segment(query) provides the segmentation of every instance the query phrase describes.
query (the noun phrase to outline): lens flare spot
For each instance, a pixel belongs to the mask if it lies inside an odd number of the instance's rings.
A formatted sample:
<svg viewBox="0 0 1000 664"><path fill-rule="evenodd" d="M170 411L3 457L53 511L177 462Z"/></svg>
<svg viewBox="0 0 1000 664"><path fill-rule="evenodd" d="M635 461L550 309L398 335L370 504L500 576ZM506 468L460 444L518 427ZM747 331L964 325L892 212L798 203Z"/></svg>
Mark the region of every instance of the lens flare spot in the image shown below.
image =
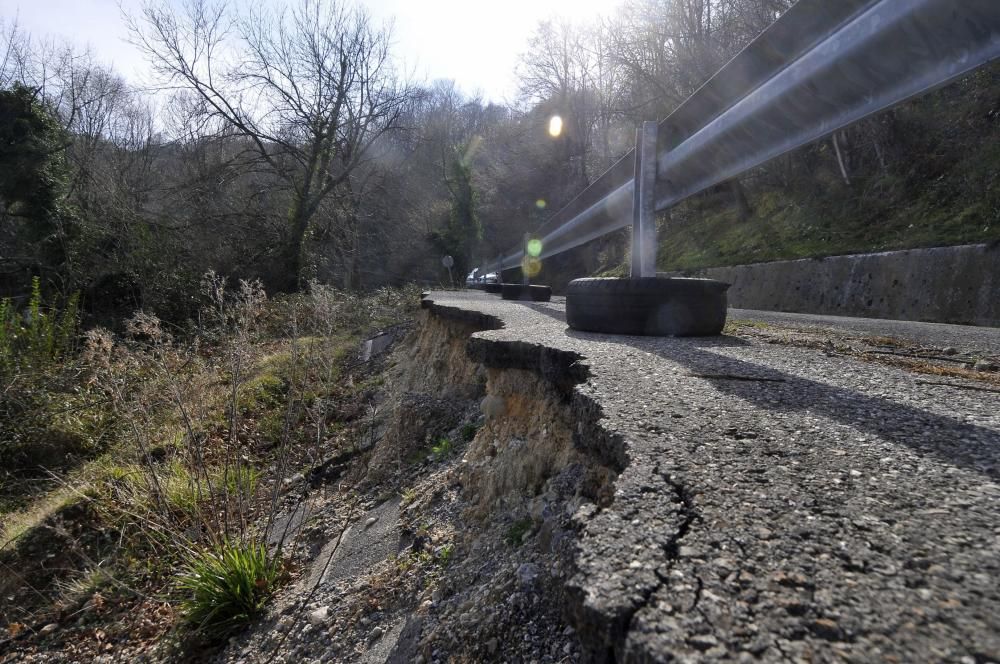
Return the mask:
<svg viewBox="0 0 1000 664"><path fill-rule="evenodd" d="M549 119L548 131L551 137L557 137L561 135L563 127L563 119L558 115L554 115Z"/></svg>
<svg viewBox="0 0 1000 664"><path fill-rule="evenodd" d="M524 275L530 278L537 276L540 273L542 265L541 261L536 257L526 255L522 260L521 266Z"/></svg>
<svg viewBox="0 0 1000 664"><path fill-rule="evenodd" d="M539 257L542 251L542 244L541 240L537 239L532 239L527 242L526 250L529 256L537 258Z"/></svg>
<svg viewBox="0 0 1000 664"><path fill-rule="evenodd" d="M547 203L544 199L540 198L540 199L536 200L535 204L538 209L542 210L546 208L547 204Z"/></svg>

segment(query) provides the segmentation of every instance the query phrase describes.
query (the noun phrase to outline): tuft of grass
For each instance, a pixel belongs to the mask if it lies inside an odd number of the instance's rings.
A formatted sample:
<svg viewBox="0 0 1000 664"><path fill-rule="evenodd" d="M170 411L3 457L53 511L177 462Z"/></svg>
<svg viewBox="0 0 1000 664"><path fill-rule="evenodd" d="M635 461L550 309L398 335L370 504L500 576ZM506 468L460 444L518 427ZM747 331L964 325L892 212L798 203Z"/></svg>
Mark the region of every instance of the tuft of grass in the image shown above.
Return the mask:
<svg viewBox="0 0 1000 664"><path fill-rule="evenodd" d="M181 591L187 595L181 604L182 613L188 624L209 640L216 640L224 637L248 623L261 613L277 585L281 571L281 560L270 557L264 544L253 541L242 543L225 541L214 548L192 553L178 584Z"/></svg>
<svg viewBox="0 0 1000 664"><path fill-rule="evenodd" d="M283 379L279 376L269 372L265 372L254 379L249 381L241 387L238 399L238 407L243 414L260 410L271 411L281 408L285 403L287 397L288 387Z"/></svg>
<svg viewBox="0 0 1000 664"><path fill-rule="evenodd" d="M461 432L462 438L464 442L471 442L475 437L477 433L480 428L480 425L473 423L466 423L462 428Z"/></svg>
<svg viewBox="0 0 1000 664"><path fill-rule="evenodd" d="M163 476L159 477L159 483L163 490L164 498L169 508L180 514L193 515L197 514L200 502L204 499L207 488L204 482L177 460L173 460L169 463Z"/></svg>
<svg viewBox="0 0 1000 664"><path fill-rule="evenodd" d="M450 456L454 451L454 445L449 438L441 438L438 443L431 448L431 451L436 461L440 461Z"/></svg>
<svg viewBox="0 0 1000 664"><path fill-rule="evenodd" d="M247 465L242 464L219 473L226 492L230 495L235 495L252 496L255 492L262 474L260 470Z"/></svg>
<svg viewBox="0 0 1000 664"><path fill-rule="evenodd" d="M436 553L436 561L439 566L444 567L448 565L454 553L454 544L447 544L440 547Z"/></svg>

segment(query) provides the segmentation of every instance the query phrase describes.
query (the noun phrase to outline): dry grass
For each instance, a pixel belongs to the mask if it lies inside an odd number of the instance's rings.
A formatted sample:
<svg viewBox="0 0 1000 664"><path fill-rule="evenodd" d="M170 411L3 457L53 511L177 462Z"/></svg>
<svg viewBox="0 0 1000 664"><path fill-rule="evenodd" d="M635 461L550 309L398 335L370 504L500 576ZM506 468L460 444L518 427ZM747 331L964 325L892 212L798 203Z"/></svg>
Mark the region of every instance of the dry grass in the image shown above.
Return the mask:
<svg viewBox="0 0 1000 664"><path fill-rule="evenodd" d="M0 516L0 551L9 548L26 533L39 527L51 518L59 511L81 499L78 490L68 486L62 486L46 494L34 501L25 509L5 514Z"/></svg>
<svg viewBox="0 0 1000 664"><path fill-rule="evenodd" d="M856 355L870 362L903 369L914 373L941 377L956 378L984 383L1000 388L1000 373L994 372L978 371L967 367L943 365L932 360L868 353L861 351Z"/></svg>
<svg viewBox="0 0 1000 664"><path fill-rule="evenodd" d="M918 374L967 380L1000 387L1000 373L993 371L978 371L971 368L971 359L938 357L938 353L897 337L876 335L870 336L846 335L840 336L827 332L766 324L753 321L733 320L728 322L723 333L779 344L846 355L884 366L889 366Z"/></svg>
<svg viewBox="0 0 1000 664"><path fill-rule="evenodd" d="M85 598L101 583L108 602L100 616L103 621L115 612L124 631L134 622L150 634L163 635L163 620L174 621L178 603L187 595L177 587L176 570L208 548L255 541L272 516L282 479L319 460L340 442L338 416L345 400L358 399L362 389L342 377L363 332L397 322L415 309L419 299L414 295L385 291L368 298L349 296L316 284L311 294L270 303L252 283L229 292L223 279L208 274L205 285L208 304L203 326L194 337L175 338L151 315L141 313L128 322L128 335L118 338L103 330L91 330L79 358L81 381L104 398L99 407L115 419L117 436L102 453L60 476L57 488L34 497L26 507L0 516L0 563L23 570L16 578L8 574L0 604L0 624L16 625L22 638L76 599ZM21 543L59 549L58 559L39 562ZM99 560L101 579L93 576ZM132 616L148 609L146 617Z"/></svg>

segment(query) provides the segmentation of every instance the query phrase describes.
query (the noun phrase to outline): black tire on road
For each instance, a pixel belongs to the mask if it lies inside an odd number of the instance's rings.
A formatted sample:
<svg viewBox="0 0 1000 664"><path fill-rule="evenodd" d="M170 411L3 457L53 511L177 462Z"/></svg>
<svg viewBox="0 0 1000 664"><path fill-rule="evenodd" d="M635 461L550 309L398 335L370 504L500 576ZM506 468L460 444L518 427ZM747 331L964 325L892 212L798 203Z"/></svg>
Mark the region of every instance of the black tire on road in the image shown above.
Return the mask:
<svg viewBox="0 0 1000 664"><path fill-rule="evenodd" d="M527 301L546 302L550 301L551 295L551 289L549 286L533 285L526 285L514 283L503 283L501 294L503 300L514 300Z"/></svg>
<svg viewBox="0 0 1000 664"><path fill-rule="evenodd" d="M726 294L729 284L709 279L649 277L636 279L622 278L588 278L571 281L567 289L566 312L568 326L575 330L619 334L663 336L707 336L720 334L726 321L727 303Z"/></svg>

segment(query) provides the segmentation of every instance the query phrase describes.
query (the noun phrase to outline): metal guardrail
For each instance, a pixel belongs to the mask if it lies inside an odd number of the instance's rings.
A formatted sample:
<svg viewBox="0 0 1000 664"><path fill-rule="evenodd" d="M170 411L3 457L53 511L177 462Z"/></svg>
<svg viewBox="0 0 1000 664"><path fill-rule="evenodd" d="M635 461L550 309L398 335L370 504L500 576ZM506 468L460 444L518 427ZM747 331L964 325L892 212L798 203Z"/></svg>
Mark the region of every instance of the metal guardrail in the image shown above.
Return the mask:
<svg viewBox="0 0 1000 664"><path fill-rule="evenodd" d="M655 183L652 196L656 211L665 210L690 196L874 114L940 86L1000 56L1000 0L800 0L656 127ZM636 158L633 149L531 235L541 241L540 259L558 254L633 223ZM522 246L499 260L500 270L520 267L525 252ZM642 233L647 242L656 243L654 234ZM484 273L499 266L494 261L483 267Z"/></svg>

